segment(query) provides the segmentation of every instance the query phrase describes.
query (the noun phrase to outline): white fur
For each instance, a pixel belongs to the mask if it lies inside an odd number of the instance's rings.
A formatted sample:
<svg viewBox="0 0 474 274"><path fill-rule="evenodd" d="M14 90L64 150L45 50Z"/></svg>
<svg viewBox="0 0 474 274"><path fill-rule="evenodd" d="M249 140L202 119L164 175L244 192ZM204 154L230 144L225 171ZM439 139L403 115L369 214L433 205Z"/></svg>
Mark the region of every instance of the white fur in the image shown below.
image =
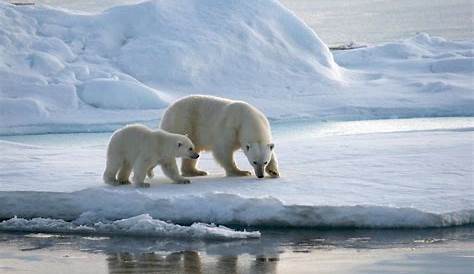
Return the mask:
<svg viewBox="0 0 474 274"><path fill-rule="evenodd" d="M263 177L263 169L274 178L279 176L278 166L273 147L270 127L268 121L264 115L254 107L244 102L209 96L195 95L182 98L171 105L162 117L161 128L170 132L187 135L194 143L197 151L212 151L215 158L221 166L225 169L228 176L241 176L250 175L248 171L239 170L236 166L233 157L233 152L239 148L243 150L258 177ZM196 160L183 160L181 170L183 175L190 176L206 175L208 173L196 169Z"/></svg>
<svg viewBox="0 0 474 274"><path fill-rule="evenodd" d="M150 186L144 182L146 175L153 177L153 168L157 165L161 165L164 174L177 183L189 183L190 181L184 177L180 176L176 165L176 157L193 158L199 157L194 148L192 141L187 137L183 135L170 133L162 130L152 130L145 126L141 125L129 125L114 132L110 140L107 152L107 159L106 168L103 176L104 182L115 185L118 184L128 184L131 171L133 170L133 182L139 186Z"/></svg>

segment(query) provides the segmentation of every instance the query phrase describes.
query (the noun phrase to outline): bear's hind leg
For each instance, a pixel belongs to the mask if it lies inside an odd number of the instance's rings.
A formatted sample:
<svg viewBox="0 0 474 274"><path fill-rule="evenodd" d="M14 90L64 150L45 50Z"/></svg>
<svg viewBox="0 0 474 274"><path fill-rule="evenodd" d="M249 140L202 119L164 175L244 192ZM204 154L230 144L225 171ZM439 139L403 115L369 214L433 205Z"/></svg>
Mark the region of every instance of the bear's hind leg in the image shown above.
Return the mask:
<svg viewBox="0 0 474 274"><path fill-rule="evenodd" d="M147 161L140 160L134 165L133 170L133 181L136 186L141 187L149 187L150 185L149 183L145 183L144 181L146 177L147 173L149 169L149 165L145 162Z"/></svg>
<svg viewBox="0 0 474 274"><path fill-rule="evenodd" d="M132 170L131 166L128 162L124 161L124 162L118 173L117 178L119 184L130 184L129 178Z"/></svg>
<svg viewBox="0 0 474 274"><path fill-rule="evenodd" d="M150 167L147 172L147 174L148 178L152 179L154 177L154 173L153 171L154 167Z"/></svg>
<svg viewBox="0 0 474 274"><path fill-rule="evenodd" d="M235 176L248 176L252 174L248 171L246 171L238 169L233 158L233 155L234 151L227 145L220 145L215 147L214 146L213 153L214 157L219 164L224 168L226 172L226 176L232 177Z"/></svg>
<svg viewBox="0 0 474 274"><path fill-rule="evenodd" d="M209 174L205 171L199 170L196 168L197 162L197 160L195 159L182 159L181 170L182 175L187 177L200 176L205 176Z"/></svg>
<svg viewBox="0 0 474 274"><path fill-rule="evenodd" d="M118 183L116 177L116 175L118 171L120 168L120 161L119 161L115 159L107 159L106 166L106 168L103 174L103 179L104 183L112 185L117 185Z"/></svg>

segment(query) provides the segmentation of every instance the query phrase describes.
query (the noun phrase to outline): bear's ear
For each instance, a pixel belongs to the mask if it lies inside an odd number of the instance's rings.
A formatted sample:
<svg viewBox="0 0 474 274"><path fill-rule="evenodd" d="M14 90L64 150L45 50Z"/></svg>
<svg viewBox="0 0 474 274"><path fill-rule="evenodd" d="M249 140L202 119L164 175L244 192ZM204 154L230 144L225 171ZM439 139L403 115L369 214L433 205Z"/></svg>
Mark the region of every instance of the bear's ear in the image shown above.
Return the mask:
<svg viewBox="0 0 474 274"><path fill-rule="evenodd" d="M269 146L270 150L273 150L275 145L272 143L271 143L267 146Z"/></svg>
<svg viewBox="0 0 474 274"><path fill-rule="evenodd" d="M250 146L248 143L245 147L247 152L248 150L249 152Z"/></svg>
<svg viewBox="0 0 474 274"><path fill-rule="evenodd" d="M182 142L178 142L177 144L179 148L180 147L183 145Z"/></svg>

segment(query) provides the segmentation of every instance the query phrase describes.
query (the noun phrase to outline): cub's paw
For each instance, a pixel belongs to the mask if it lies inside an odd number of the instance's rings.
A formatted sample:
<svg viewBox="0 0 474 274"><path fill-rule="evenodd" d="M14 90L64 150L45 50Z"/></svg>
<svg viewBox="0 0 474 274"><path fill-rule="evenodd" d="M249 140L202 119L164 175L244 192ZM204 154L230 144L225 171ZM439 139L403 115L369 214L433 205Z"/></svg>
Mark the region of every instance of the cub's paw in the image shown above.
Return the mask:
<svg viewBox="0 0 474 274"><path fill-rule="evenodd" d="M183 176L190 177L200 176L204 176L208 175L208 172L199 170L194 170L190 171L183 171L182 174Z"/></svg>
<svg viewBox="0 0 474 274"><path fill-rule="evenodd" d="M239 170L234 170L236 171L227 172L227 176L229 177L233 177L250 176L251 174L251 172L247 171Z"/></svg>
<svg viewBox="0 0 474 274"><path fill-rule="evenodd" d="M117 185L127 185L132 183L128 180L121 180L117 182Z"/></svg>

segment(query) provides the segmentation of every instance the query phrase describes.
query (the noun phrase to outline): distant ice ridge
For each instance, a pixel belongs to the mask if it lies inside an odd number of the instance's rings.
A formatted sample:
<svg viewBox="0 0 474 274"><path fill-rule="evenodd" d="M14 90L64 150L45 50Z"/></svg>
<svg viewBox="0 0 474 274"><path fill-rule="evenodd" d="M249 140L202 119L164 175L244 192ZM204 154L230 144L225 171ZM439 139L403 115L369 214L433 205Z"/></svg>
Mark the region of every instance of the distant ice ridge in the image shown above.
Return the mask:
<svg viewBox="0 0 474 274"><path fill-rule="evenodd" d="M31 221L10 218L46 218L74 220L73 224L60 221L52 221L54 227L80 231L91 229L98 232L110 231L137 233L158 233L169 230L185 231L194 235L206 234L201 230L207 230L211 236L229 231L224 229L211 227L201 224L195 224L190 227L173 226L158 220L169 220L175 223L188 224L197 222L230 225L286 227L333 227L342 228L346 227L369 228L410 228L443 227L470 224L474 224L474 210L461 210L454 212L434 213L412 208L401 208L372 205L338 206L286 204L274 197L247 198L236 194L218 193L206 193L202 195L186 195L163 198L136 191L114 191L95 189L88 189L83 191L68 193L30 192L0 192L0 219L10 219L0 225L0 229L27 229L29 225L33 227L46 228L50 220L38 219ZM91 220L107 221L107 223L96 223L90 226ZM245 234L241 237L251 237L257 234ZM86 224L86 228L76 226ZM132 228L138 228L137 232Z"/></svg>
<svg viewBox="0 0 474 274"><path fill-rule="evenodd" d="M422 34L406 40L332 54L328 48L310 28L277 1L176 0L154 0L131 5L115 7L98 14L77 13L41 5L29 6L14 6L0 1L0 134L94 131L109 130L128 122L159 120L165 107L176 98L193 93L209 94L247 101L261 109L273 120L309 118L347 120L403 117L474 116L474 100L472 82L474 41L455 42Z"/></svg>
<svg viewBox="0 0 474 274"><path fill-rule="evenodd" d="M256 231L251 232L243 231L238 231L222 226L211 225L200 223L195 223L190 226L184 226L168 223L160 220L154 219L148 214L144 214L129 218L112 221L105 221L91 222L90 214L84 213L74 222L68 222L61 219L41 218L34 218L29 220L16 217L0 222L0 230L7 231L39 232L54 233L66 233L107 234L142 236L171 237L222 240L260 238L260 232Z"/></svg>

